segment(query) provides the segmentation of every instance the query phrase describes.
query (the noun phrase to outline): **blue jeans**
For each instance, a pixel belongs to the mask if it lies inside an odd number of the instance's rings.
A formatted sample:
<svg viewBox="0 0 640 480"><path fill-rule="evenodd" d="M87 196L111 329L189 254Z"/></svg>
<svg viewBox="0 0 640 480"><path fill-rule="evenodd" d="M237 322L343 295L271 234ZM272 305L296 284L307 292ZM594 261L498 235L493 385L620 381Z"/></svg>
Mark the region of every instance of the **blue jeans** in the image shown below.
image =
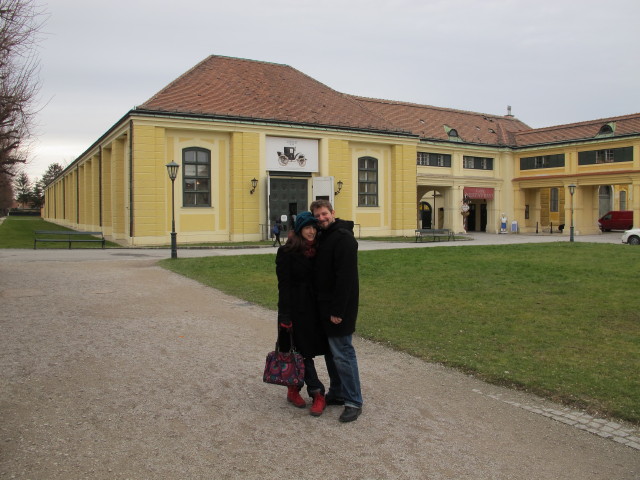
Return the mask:
<svg viewBox="0 0 640 480"><path fill-rule="evenodd" d="M336 397L344 400L346 406L361 408L363 403L360 384L359 373L355 349L352 344L352 335L345 336L328 337L328 341L331 353L324 356L330 380L330 387L329 391Z"/></svg>

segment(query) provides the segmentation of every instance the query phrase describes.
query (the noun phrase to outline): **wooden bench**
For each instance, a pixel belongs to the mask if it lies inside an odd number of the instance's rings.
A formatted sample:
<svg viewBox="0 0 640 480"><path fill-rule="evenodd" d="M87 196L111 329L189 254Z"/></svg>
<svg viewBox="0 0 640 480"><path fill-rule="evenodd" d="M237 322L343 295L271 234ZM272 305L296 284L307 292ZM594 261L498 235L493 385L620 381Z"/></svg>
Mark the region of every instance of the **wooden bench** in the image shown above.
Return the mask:
<svg viewBox="0 0 640 480"><path fill-rule="evenodd" d="M64 242L68 243L68 247L70 250L73 242L89 242L93 243L97 242L101 243L102 248L105 249L105 240L102 232L74 231L66 231L62 230L54 231L47 231L39 230L34 232L34 249L37 249L37 242Z"/></svg>
<svg viewBox="0 0 640 480"><path fill-rule="evenodd" d="M455 237L452 231L448 229L415 229L415 241L418 242L418 241L422 242L423 238L427 237L432 239L432 241L438 240L439 241L446 237L447 240L455 240Z"/></svg>

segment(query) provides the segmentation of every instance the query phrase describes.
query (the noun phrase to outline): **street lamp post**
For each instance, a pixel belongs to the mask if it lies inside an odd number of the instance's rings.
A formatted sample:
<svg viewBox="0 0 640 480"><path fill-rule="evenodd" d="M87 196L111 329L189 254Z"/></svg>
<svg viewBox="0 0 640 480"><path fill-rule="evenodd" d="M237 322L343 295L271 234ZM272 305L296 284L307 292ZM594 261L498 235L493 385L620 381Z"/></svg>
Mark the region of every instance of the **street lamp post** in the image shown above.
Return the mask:
<svg viewBox="0 0 640 480"><path fill-rule="evenodd" d="M569 190L571 198L571 210L570 237L570 242L574 242L574 199L573 199L575 191L577 186L573 183L568 185Z"/></svg>
<svg viewBox="0 0 640 480"><path fill-rule="evenodd" d="M176 260L177 256L177 235L175 229L175 211L174 188L174 184L178 170L180 165L173 161L165 165L167 170L172 186L172 199L171 203L172 207L172 220L171 243L171 258Z"/></svg>

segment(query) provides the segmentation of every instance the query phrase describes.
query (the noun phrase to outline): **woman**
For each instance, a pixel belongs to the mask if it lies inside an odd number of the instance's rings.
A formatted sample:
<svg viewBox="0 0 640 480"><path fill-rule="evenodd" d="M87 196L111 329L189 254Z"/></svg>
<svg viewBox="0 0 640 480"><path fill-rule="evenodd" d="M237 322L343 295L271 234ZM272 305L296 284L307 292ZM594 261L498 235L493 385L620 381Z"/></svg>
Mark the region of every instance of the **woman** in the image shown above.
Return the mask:
<svg viewBox="0 0 640 480"><path fill-rule="evenodd" d="M314 290L312 285L314 261L316 250L316 220L310 212L303 212L297 215L293 231L286 244L278 249L276 260L276 270L279 290L278 313L279 332L278 341L282 350L288 350L290 346L290 338L289 331L293 333L294 346L304 358L305 372L304 378L309 396L313 399L310 414L314 416L320 416L326 407L324 395L325 387L319 379L314 365L314 356L323 355L328 352L327 338L318 319ZM287 400L297 407L304 408L307 402L300 396L300 388L292 386L288 388Z"/></svg>

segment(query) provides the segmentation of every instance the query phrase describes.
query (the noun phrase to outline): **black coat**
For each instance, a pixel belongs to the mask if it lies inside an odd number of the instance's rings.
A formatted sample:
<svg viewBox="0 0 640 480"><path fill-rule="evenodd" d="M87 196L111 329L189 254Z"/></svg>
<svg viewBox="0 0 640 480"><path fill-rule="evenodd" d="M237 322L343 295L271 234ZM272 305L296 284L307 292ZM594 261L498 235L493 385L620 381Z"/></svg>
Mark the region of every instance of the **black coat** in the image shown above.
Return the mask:
<svg viewBox="0 0 640 480"><path fill-rule="evenodd" d="M279 322L291 320L293 327L293 334L295 347L304 357L312 357L318 355L323 355L328 352L328 346L327 339L318 318L315 293L313 289L313 275L314 261L301 254L286 251L284 247L279 247L276 258L276 271L278 282L279 297L278 302L278 316ZM289 336L280 332L278 337L281 349L289 350Z"/></svg>
<svg viewBox="0 0 640 480"><path fill-rule="evenodd" d="M318 237L319 243L315 263L314 285L317 295L320 318L328 336L342 336L354 333L356 325L359 297L359 284L357 258L358 244L353 234L353 222L337 219L325 230L321 230ZM330 316L342 317L342 322L337 325L330 322Z"/></svg>

